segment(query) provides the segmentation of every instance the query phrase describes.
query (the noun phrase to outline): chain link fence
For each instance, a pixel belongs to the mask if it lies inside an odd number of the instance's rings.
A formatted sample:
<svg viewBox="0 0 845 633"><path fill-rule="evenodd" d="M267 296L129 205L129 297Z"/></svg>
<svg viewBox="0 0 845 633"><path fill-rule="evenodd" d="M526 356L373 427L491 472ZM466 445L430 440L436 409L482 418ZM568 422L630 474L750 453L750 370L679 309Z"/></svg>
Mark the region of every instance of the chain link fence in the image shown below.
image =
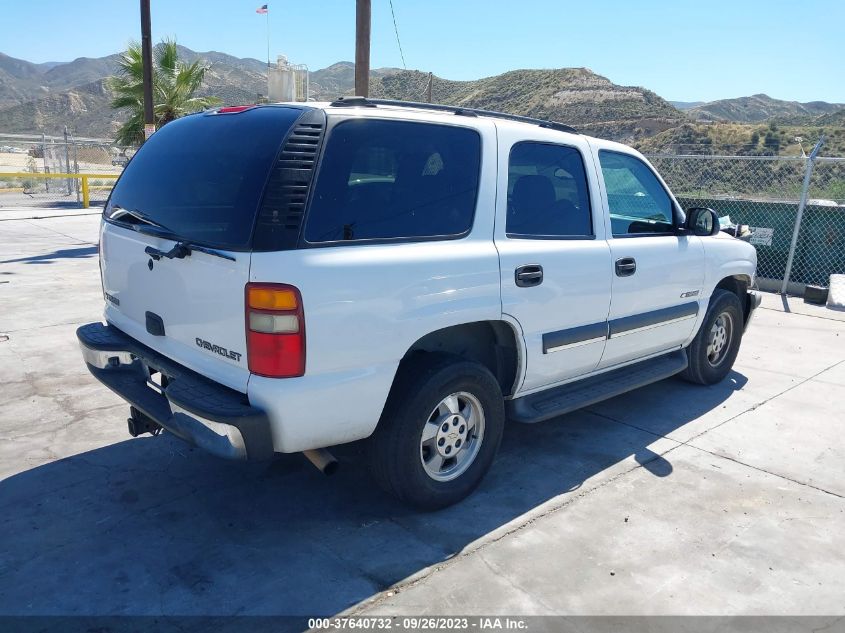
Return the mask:
<svg viewBox="0 0 845 633"><path fill-rule="evenodd" d="M647 156L667 182L684 207L702 206L712 208L721 216L729 216L732 223L752 226L751 242L757 248L759 284L767 289L788 291L801 294L807 284L827 286L830 274L845 272L845 158L827 158L758 156L675 155L661 154Z"/></svg>
<svg viewBox="0 0 845 633"><path fill-rule="evenodd" d="M116 179L131 155L133 149L116 146L104 140L44 137L40 140L9 135L0 135L0 207L31 207L44 206L73 208L104 203Z"/></svg>
<svg viewBox="0 0 845 633"><path fill-rule="evenodd" d="M711 207L721 216L729 216L732 223L752 226L751 241L758 251L758 275L764 288L802 293L806 284L827 286L830 274L845 273L845 158L760 156L726 156L690 153L686 154L653 154L648 157L670 186L682 205ZM114 145L105 140L44 137L39 139L0 134L0 207L50 206L75 208L103 203L134 150ZM423 73L419 74L418 88L424 87Z"/></svg>
<svg viewBox="0 0 845 633"><path fill-rule="evenodd" d="M845 159L817 158L814 162L808 190L808 201L800 223L790 281L799 283L828 286L830 274L845 273Z"/></svg>

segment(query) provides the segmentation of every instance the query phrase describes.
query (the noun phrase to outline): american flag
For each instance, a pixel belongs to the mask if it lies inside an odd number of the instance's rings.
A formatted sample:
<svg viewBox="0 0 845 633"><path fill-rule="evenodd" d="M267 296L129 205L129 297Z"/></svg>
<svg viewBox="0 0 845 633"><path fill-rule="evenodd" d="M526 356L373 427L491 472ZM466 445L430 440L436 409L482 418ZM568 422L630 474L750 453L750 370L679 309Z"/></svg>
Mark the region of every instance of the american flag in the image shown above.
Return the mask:
<svg viewBox="0 0 845 633"><path fill-rule="evenodd" d="M261 8L256 9L256 13L261 14L267 14L268 12L268 6L269 5L265 4L260 7Z"/></svg>

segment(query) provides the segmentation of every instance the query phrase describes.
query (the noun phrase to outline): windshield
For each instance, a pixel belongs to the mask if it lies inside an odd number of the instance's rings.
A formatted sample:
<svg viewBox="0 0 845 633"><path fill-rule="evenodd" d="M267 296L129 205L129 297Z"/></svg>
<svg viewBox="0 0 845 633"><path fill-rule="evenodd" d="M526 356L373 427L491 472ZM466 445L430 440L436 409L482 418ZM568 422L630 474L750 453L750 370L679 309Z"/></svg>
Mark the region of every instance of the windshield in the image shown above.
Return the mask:
<svg viewBox="0 0 845 633"><path fill-rule="evenodd" d="M255 108L232 114L197 114L173 121L156 132L135 155L116 184L104 212L105 219L113 222L137 224L142 231L154 226L163 227L182 239L227 250L249 250L255 217L267 178L285 136L303 110L291 107L270 106Z"/></svg>

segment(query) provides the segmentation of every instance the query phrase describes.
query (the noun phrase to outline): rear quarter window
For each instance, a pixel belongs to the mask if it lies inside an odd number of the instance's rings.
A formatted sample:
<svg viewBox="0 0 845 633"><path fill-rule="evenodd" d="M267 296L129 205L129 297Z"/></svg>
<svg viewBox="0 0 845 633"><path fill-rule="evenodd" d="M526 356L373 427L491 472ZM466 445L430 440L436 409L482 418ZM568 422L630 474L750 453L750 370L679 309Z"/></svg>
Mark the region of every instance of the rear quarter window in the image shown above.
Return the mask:
<svg viewBox="0 0 845 633"><path fill-rule="evenodd" d="M338 122L328 137L307 216L304 234L305 241L313 244L375 240L448 239L465 235L472 226L479 182L481 143L478 132L469 128L423 123L367 119Z"/></svg>

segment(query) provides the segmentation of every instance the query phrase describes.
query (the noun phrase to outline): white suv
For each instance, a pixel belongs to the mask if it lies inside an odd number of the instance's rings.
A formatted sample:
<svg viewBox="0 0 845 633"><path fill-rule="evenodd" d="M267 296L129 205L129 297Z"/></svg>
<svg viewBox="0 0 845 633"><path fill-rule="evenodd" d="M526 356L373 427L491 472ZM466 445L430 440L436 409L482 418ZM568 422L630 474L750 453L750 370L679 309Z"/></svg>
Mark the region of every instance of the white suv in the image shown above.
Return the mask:
<svg viewBox="0 0 845 633"><path fill-rule="evenodd" d="M324 470L333 465L326 447L365 438L377 482L404 500L426 509L447 506L472 492L492 464L506 420L540 422L674 374L705 385L724 379L734 362L745 326L760 299L752 291L757 256L751 245L719 232L717 217L710 209L682 210L659 175L640 154L625 145L586 137L558 123L461 108L349 98L326 104L277 104L217 109L176 120L153 135L128 164L104 208L100 245L106 323L91 323L77 333L90 372L131 404L130 433L168 431L219 456L254 459L301 451Z"/></svg>

